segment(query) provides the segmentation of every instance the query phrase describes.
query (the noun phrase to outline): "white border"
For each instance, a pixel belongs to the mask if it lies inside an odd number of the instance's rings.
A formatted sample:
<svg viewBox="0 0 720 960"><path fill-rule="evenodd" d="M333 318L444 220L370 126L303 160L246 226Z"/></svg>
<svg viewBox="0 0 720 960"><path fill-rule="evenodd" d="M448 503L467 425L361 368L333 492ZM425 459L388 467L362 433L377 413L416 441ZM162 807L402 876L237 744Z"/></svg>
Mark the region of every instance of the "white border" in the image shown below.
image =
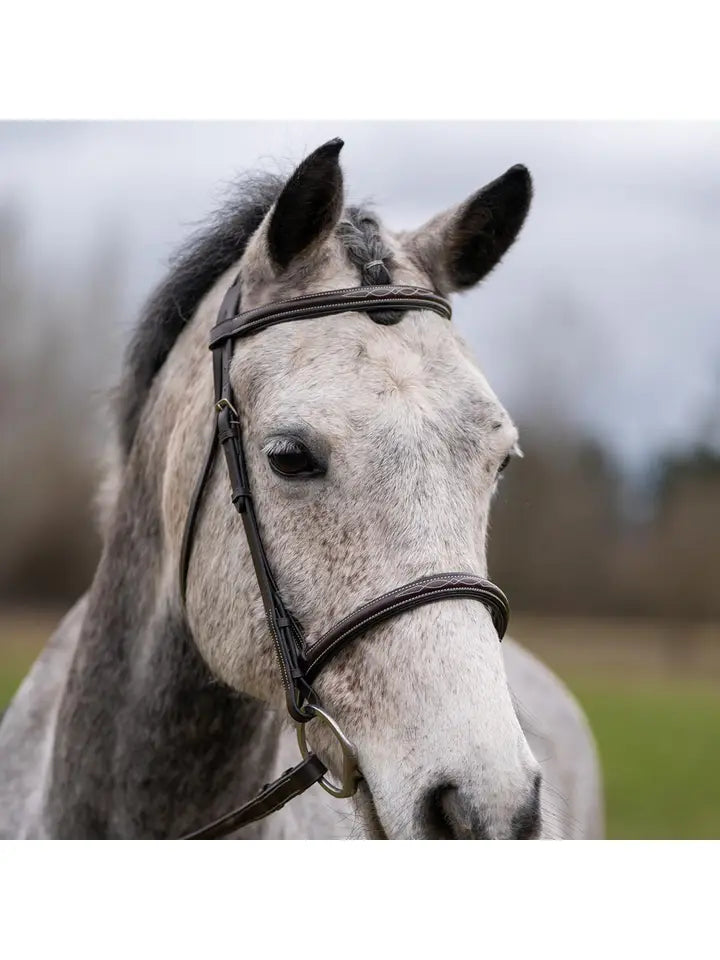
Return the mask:
<svg viewBox="0 0 720 960"><path fill-rule="evenodd" d="M324 956L347 958L500 956L569 958L690 957L714 955L717 842L672 842L550 843L476 847L470 844L337 842L215 844L43 843L9 842L3 845L0 881L4 955L34 958L68 954L75 958L209 957L229 950L231 956L302 960Z"/></svg>
<svg viewBox="0 0 720 960"><path fill-rule="evenodd" d="M0 114L7 117L378 119L481 118L709 119L718 117L716 31L708 18L709 3L511 3L497 9L446 0L428 7L378 3L256 4L262 15L237 2L181 6L152 3L97 4L66 2L15 4L3 12L3 54L0 60ZM716 949L714 931L717 843L538 844L520 847L395 844L179 844L10 843L0 847L3 948L7 956L206 956L229 950L235 955L293 958L329 954L349 957L493 955L517 957L704 956Z"/></svg>
<svg viewBox="0 0 720 960"><path fill-rule="evenodd" d="M63 1L5 4L0 72L0 116L19 118L428 119L664 119L712 119L718 116L717 32L711 3L687 0L682 4L641 0L585 2L515 0L510 4L473 4L460 0L415 5L366 0L360 5L343 5L334 0L311 0L307 3L233 3L206 0L201 5L131 0L121 3L68 0Z"/></svg>

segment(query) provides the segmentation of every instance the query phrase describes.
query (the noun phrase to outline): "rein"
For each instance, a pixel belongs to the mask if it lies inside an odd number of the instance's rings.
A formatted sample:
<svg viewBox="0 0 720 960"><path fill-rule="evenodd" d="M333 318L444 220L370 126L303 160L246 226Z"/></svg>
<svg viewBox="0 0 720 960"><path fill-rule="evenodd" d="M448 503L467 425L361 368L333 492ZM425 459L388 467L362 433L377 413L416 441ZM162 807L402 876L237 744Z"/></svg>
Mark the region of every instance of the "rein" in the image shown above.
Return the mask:
<svg viewBox="0 0 720 960"><path fill-rule="evenodd" d="M366 286L306 295L239 312L240 286L239 276L227 291L209 341L213 362L216 419L205 459L190 502L181 549L180 586L184 604L193 537L203 492L220 445L224 453L230 482L232 503L241 515L285 691L288 713L296 725L302 761L264 788L252 801L181 839L222 839L245 825L264 818L317 782L331 795L339 798L354 795L361 777L355 747L321 705L311 683L330 660L351 641L382 622L423 605L453 598L475 599L487 607L500 640L506 632L510 605L501 589L488 580L469 573L435 573L395 588L358 608L309 645L302 627L285 605L272 572L260 534L251 491L238 410L229 375L235 340L255 334L274 324L358 311L372 315L379 311L430 310L449 320L451 316L450 302L429 290L412 286ZM340 785L327 779L327 766L308 747L304 724L315 718L325 723L338 741L344 758Z"/></svg>

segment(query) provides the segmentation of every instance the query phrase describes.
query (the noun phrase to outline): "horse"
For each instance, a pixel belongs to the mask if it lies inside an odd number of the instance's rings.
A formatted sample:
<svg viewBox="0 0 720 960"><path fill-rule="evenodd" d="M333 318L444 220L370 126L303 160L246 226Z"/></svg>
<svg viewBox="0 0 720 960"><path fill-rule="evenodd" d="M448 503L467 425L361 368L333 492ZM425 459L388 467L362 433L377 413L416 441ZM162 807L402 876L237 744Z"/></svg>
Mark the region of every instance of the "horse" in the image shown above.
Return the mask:
<svg viewBox="0 0 720 960"><path fill-rule="evenodd" d="M101 495L102 552L92 583L61 623L17 692L0 725L0 835L6 838L173 839L186 836L254 795L299 758L249 546L238 515L229 510L228 473L211 461L194 519L185 590L177 576L194 492L215 407L207 339L230 287L235 285L243 312L332 291L392 285L446 296L476 286L498 263L520 233L532 200L532 181L525 166L516 165L461 203L413 230L390 231L370 206L345 206L339 139L310 152L288 178L263 173L241 177L233 197L181 250L142 313L127 348L115 406L115 441ZM358 307L270 327L237 342L228 370L257 518L274 582L308 638L315 638L366 600L439 570L465 570L486 578L490 504L502 473L519 452L518 431L450 320L434 311L390 305L372 312ZM314 692L354 746L360 778L353 796L332 800L316 785L270 816L233 830L234 839L595 839L603 834L601 774L587 718L561 681L536 658L507 637L502 643L486 605L457 596L409 609L353 638L314 679ZM332 774L341 775L330 729L313 720L306 736Z"/></svg>

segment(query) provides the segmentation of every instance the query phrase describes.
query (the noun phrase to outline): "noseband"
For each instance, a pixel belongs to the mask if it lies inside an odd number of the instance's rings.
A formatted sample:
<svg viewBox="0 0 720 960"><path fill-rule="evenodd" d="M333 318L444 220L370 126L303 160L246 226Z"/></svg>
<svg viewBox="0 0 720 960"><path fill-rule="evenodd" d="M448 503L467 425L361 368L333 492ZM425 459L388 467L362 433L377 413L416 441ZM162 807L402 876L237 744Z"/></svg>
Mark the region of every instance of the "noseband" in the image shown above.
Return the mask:
<svg viewBox="0 0 720 960"><path fill-rule="evenodd" d="M193 536L203 492L220 444L224 452L231 486L231 498L242 520L284 686L288 712L297 725L298 740L303 760L265 788L251 802L182 839L219 839L252 822L265 817L317 782L336 798L353 795L361 778L354 746L319 702L311 683L330 660L351 641L382 622L423 605L453 598L476 599L489 610L500 640L506 631L509 614L508 600L494 583L469 573L434 573L396 588L358 608L313 642L307 642L302 627L285 605L267 559L256 516L242 439L240 418L229 378L234 342L276 324L358 311L373 317L377 312L429 310L449 320L452 308L447 300L426 289L408 286L370 286L323 292L275 302L241 313L239 276L226 294L210 338L213 361L216 421L205 460L191 499L181 549L180 582L184 602ZM343 757L342 781L338 786L326 779L327 766L308 748L304 725L314 717L327 725L340 745Z"/></svg>

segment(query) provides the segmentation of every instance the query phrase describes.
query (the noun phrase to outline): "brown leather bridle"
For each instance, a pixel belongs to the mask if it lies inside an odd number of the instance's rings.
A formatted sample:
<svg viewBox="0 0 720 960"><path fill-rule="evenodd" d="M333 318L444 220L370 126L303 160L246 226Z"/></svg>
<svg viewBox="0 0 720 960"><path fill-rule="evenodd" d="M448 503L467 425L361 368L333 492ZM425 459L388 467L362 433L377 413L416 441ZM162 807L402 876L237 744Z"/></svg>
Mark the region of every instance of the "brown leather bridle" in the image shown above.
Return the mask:
<svg viewBox="0 0 720 960"><path fill-rule="evenodd" d="M425 604L456 598L474 599L486 605L500 640L506 631L510 608L503 592L489 580L467 573L434 573L396 588L358 608L313 642L308 644L302 627L284 604L262 542L249 483L239 415L229 376L235 340L255 334L274 324L356 311L373 315L379 312L397 311L398 320L406 310L430 310L449 320L452 308L447 300L430 290L412 286L365 286L306 295L239 312L241 290L239 276L226 293L209 341L213 357L216 420L208 450L189 507L181 551L180 577L181 593L184 603L193 536L202 495L213 465L218 444L223 448L230 480L232 501L241 516L283 681L288 712L297 725L303 761L267 786L252 801L182 839L219 839L273 812L318 781L334 797L352 796L361 778L354 746L319 702L311 683L326 663L350 642L382 622ZM304 725L314 717L326 723L340 744L343 755L342 784L336 785L326 779L327 767L307 746Z"/></svg>

